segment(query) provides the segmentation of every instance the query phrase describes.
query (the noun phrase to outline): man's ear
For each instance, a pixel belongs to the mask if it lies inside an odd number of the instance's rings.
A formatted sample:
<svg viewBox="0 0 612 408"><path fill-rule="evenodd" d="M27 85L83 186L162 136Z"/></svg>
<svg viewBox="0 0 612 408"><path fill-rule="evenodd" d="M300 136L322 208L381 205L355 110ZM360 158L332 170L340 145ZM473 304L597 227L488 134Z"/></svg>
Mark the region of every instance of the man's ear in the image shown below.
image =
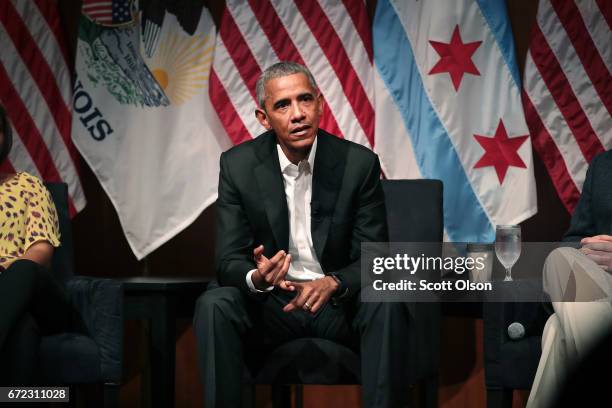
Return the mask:
<svg viewBox="0 0 612 408"><path fill-rule="evenodd" d="M323 113L325 101L321 92L318 92L317 97L319 104L318 102L319 108L318 106L319 114L320 115L324 114Z"/></svg>
<svg viewBox="0 0 612 408"><path fill-rule="evenodd" d="M268 130L272 128L268 120L268 118L267 114L264 110L260 108L256 108L255 113L255 115L257 119L262 126Z"/></svg>

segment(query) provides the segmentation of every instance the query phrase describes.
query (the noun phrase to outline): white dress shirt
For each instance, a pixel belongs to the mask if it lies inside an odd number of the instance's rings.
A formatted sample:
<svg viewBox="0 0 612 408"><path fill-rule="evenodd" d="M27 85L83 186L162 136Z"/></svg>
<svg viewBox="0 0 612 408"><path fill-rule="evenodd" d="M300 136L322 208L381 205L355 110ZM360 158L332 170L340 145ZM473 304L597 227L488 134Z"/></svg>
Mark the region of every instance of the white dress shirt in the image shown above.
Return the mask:
<svg viewBox="0 0 612 408"><path fill-rule="evenodd" d="M309 281L321 278L325 276L316 255L312 240L311 221L312 174L317 145L317 138L315 138L308 157L295 165L286 157L280 145L277 144L277 152L283 179L289 215L289 246L288 250L291 255L291 261L287 275L287 280L294 281ZM251 291L260 292L253 284L252 279L253 269L246 275L246 282ZM266 291L274 289L272 287L267 287Z"/></svg>

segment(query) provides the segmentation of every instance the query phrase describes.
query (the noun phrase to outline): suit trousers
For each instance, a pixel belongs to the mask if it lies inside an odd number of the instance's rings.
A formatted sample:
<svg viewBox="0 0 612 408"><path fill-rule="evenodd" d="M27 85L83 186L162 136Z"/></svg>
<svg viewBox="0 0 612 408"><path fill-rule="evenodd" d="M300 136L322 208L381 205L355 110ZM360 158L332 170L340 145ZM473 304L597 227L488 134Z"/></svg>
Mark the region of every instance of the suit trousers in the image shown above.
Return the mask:
<svg viewBox="0 0 612 408"><path fill-rule="evenodd" d="M294 293L277 290L263 294L247 294L235 287L214 287L207 290L197 301L194 319L194 328L198 343L198 362L203 382L206 408L241 406L243 373L246 363L254 374L265 360L275 358L271 353L277 346L294 339L306 337L318 337L338 342L354 349L361 355L361 361L363 405L367 407L404 407L407 397L407 382L408 353L405 343L408 336L409 311L403 303L361 303L359 293L337 307L328 303L315 314L299 311L287 313L281 310L293 297Z"/></svg>
<svg viewBox="0 0 612 408"><path fill-rule="evenodd" d="M574 248L558 248L549 254L544 267L544 289L550 295L555 313L551 315L545 325L542 337L542 353L527 404L528 408L553 407L566 378L576 364L588 355L592 348L612 327L612 275L608 274L590 259Z"/></svg>
<svg viewBox="0 0 612 408"><path fill-rule="evenodd" d="M70 326L72 310L63 289L50 273L48 269L32 261L26 260L17 260L0 275L0 383L14 385L27 385L32 382L37 364L37 352L41 334L50 334L64 330Z"/></svg>

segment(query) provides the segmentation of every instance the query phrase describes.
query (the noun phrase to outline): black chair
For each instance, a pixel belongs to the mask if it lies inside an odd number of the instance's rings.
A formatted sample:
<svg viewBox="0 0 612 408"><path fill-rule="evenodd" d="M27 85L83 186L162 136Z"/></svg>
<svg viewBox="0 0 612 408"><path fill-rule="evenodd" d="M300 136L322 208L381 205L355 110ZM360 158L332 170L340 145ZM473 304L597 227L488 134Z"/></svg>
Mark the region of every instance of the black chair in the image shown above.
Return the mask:
<svg viewBox="0 0 612 408"><path fill-rule="evenodd" d="M273 351L274 359L269 359L254 377L246 380L252 384L273 384L273 403L276 408L290 406L290 385L296 384L296 407L302 407L303 384L321 384L326 385L349 384L361 384L360 357L348 347L321 338L303 338L288 342ZM383 186L386 202L390 242L442 242L443 229L442 184L439 180L383 180ZM406 380L406 385L420 383L424 386L424 405L432 407L437 406L437 381L439 362L440 306L436 303L416 303L416 319L411 323L410 337L406 339L406 345L409 349L412 358L409 376ZM321 365L321 361L327 362L326 366Z"/></svg>
<svg viewBox="0 0 612 408"><path fill-rule="evenodd" d="M78 276L74 276L73 245L71 226L68 211L68 196L66 183L46 183L57 209L59 219L61 238L61 246L55 250L52 262L53 275L64 285L75 312L72 318L73 326L69 332L41 337L39 343L32 346L39 346L38 353L39 366L35 376L37 384L69 386L83 384L104 383L104 407L119 407L119 387L122 377L123 322L122 317L123 309L122 302L123 296L121 283L112 280ZM31 316L27 315L18 323L16 333L33 330L37 331L36 324ZM21 337L17 334L16 338L32 339L32 335ZM15 361L15 369L20 370L19 361ZM72 402L75 396L71 395Z"/></svg>
<svg viewBox="0 0 612 408"><path fill-rule="evenodd" d="M513 390L530 389L534 379L541 353L541 337L545 323L550 313L543 303L483 303L484 357L485 379L487 394L487 407L491 408L512 407ZM508 327L513 323L518 323L524 327L524 336L517 339L509 338Z"/></svg>

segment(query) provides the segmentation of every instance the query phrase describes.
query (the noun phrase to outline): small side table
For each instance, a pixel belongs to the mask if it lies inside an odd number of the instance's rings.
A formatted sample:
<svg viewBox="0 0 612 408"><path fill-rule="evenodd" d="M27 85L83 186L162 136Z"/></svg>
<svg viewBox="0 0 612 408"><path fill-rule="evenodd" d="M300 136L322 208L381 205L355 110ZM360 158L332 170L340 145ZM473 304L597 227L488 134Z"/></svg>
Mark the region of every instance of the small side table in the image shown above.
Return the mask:
<svg viewBox="0 0 612 408"><path fill-rule="evenodd" d="M196 299L204 292L210 279L189 277L133 277L119 280L123 283L124 293L124 319L149 320L151 329L151 347L150 352L151 374L151 407L172 408L175 403L175 372L176 322L177 318L193 316Z"/></svg>

